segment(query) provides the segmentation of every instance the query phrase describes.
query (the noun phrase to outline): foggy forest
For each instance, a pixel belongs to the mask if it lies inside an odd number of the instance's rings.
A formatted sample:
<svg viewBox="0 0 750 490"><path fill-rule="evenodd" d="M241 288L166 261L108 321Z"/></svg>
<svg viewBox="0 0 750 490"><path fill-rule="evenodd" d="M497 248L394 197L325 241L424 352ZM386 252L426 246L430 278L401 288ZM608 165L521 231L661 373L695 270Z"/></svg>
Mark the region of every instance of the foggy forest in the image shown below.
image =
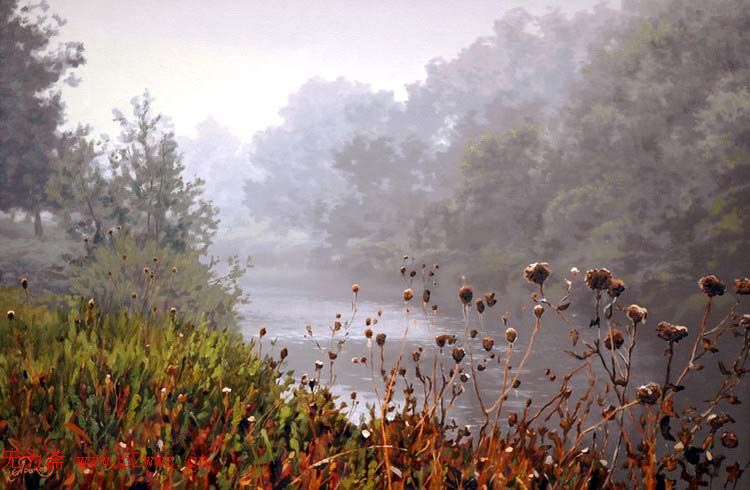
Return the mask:
<svg viewBox="0 0 750 490"><path fill-rule="evenodd" d="M319 2L0 0L0 471L2 488L432 488L436 489L749 488L750 390L750 0L323 1Z"/></svg>

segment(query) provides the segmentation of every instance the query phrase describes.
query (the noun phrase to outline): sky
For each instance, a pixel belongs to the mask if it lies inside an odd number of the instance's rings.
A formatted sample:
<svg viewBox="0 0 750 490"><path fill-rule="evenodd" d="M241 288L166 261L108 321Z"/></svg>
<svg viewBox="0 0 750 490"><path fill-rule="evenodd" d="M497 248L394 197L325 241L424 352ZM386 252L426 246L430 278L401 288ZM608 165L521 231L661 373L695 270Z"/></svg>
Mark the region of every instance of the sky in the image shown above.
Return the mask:
<svg viewBox="0 0 750 490"><path fill-rule="evenodd" d="M537 14L554 7L570 12L592 7L601 0L214 0L49 0L53 11L68 21L61 31L60 41L74 40L84 42L87 64L77 72L82 82L75 88L64 88L68 125L90 124L97 133L116 134L111 111L116 107L128 111L130 99L148 89L156 101L157 109L171 118L178 136L193 136L198 123L211 117L247 142L255 132L280 121L278 113L292 93L314 75L329 79L342 77L370 84L375 89L392 90L398 99L405 96L404 85L425 78L424 65L435 57L450 59L479 36L492 34L493 20L509 9L522 6Z"/></svg>

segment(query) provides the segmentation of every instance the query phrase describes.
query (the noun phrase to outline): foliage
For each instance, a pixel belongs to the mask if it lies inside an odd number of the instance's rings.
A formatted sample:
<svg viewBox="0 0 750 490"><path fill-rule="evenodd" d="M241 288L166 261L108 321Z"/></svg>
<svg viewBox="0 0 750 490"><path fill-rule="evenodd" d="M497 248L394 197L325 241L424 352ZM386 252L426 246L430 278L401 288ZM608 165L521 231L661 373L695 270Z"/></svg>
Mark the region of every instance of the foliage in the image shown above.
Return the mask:
<svg viewBox="0 0 750 490"><path fill-rule="evenodd" d="M106 246L89 247L90 254L84 264L74 272L71 291L82 296L95 295L101 310L108 312L117 312L124 309L135 314L146 315L150 313L166 314L173 308L186 319L195 323L203 321L214 328L236 328L238 317L236 306L245 300L237 280L246 272L248 265L243 265L236 257L229 260L229 270L224 276L217 276L214 269L217 263L203 264L197 251L176 252L169 247L157 244L153 241L142 243L134 239L126 227L108 234Z"/></svg>
<svg viewBox="0 0 750 490"><path fill-rule="evenodd" d="M62 22L58 17L47 17L45 4L21 6L17 0L3 0L0 5L0 94L0 210L19 208L34 214L34 233L39 237L42 233L41 211L48 203L45 197L45 184L51 173L50 162L58 140L57 127L62 121L62 103L57 85L69 71L84 63L82 44L67 43L54 50L50 48L50 43L55 37ZM66 82L75 83L72 73Z"/></svg>
<svg viewBox="0 0 750 490"><path fill-rule="evenodd" d="M623 307L616 301L626 286L604 267L565 276L559 301L544 292L552 272L548 263L532 263L523 272L532 289L531 331L519 327L526 319L511 319L504 313L505 346L490 333L478 340L472 319L476 310L482 331L497 301L493 292L476 299L472 285L463 285L458 292L465 320L464 334L438 334L433 345L419 346L409 357L404 350L411 322L406 321L403 340L396 343L394 363L387 367L385 351L395 343L379 331L379 318L365 318L363 334L368 340L367 352L348 369L362 369L370 375L377 402L367 407L369 417L356 424L349 417L360 403L356 392L346 401L335 400L324 381L325 363L317 360L313 376L283 372L288 350L267 342L265 328L246 344L233 333L186 320L185 313L102 312L98 299L29 296L21 287L0 293L0 310L10 309L0 334L0 420L3 449L61 451L62 469L35 471L13 481L13 473L4 475L11 486L110 488L136 485L154 487L350 488L358 485L367 488L621 488L625 487L674 488L678 479L695 489L717 480L735 488L747 466L736 461L736 447L747 442L731 431L731 407L740 401L736 395L749 371L750 320L743 297L750 295L750 278L734 282L735 300L723 318L712 315L712 306L728 287L713 275L699 281L706 308L697 331L662 321L654 328L646 327L647 310L637 305ZM510 394L521 385L528 359L545 336L546 316L555 315L571 326L573 368L560 374L559 388L542 401L529 399L520 412L504 406ZM354 333L360 287L354 284L351 320L337 319L330 328L329 343L307 328L307 339L328 358L328 383L334 383L343 343ZM641 342L665 342L665 382L634 387L634 360ZM462 396L478 402L484 421L476 433L450 419L451 409ZM596 302L590 327L578 325L566 311L582 287ZM486 400L476 385L491 359L502 369L494 399ZM404 262L405 309L413 307L415 278ZM696 384L708 382L716 395L701 404L690 394ZM718 374L700 372L719 349L729 351L718 364ZM157 457L174 456L174 467L156 467ZM430 295L422 293L424 311L432 310ZM105 466L99 455L113 455L114 467ZM435 276L438 267L424 267L422 275ZM544 375L553 383L558 374L547 368ZM116 466L129 457L130 467Z"/></svg>

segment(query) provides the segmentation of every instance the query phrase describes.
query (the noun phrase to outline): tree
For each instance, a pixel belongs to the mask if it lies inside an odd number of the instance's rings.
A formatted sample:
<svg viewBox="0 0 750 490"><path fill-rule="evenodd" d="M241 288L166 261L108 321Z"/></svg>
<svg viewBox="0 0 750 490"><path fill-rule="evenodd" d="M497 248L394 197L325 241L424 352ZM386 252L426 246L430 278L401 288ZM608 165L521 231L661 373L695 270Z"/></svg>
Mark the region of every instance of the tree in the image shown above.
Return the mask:
<svg viewBox="0 0 750 490"><path fill-rule="evenodd" d="M76 130L63 133L59 141L59 147L53 162L53 173L47 185L47 197L58 210L56 217L69 234L75 238L90 236L94 244L99 243L104 237L106 222L113 213L113 199L110 193L110 185L103 173L103 168L100 161L106 152L101 141L95 141L90 138L90 128L79 126Z"/></svg>
<svg viewBox="0 0 750 490"><path fill-rule="evenodd" d="M212 203L203 198L203 180L186 181L183 177L184 168L174 135L161 115L152 113L152 97L147 93L132 100L133 116L131 120L120 112L115 110L115 118L121 127L121 146L111 153L110 160L112 176L110 185L113 202L112 220L129 228L130 232L142 243L150 241L169 246L178 251L192 249L205 254L218 227L217 210Z"/></svg>
<svg viewBox="0 0 750 490"><path fill-rule="evenodd" d="M37 10L47 11L47 4L19 7L17 0L0 0L0 210L22 209L33 214L35 236L42 236L41 212L47 203L45 191L46 183L51 173L51 158L58 141L57 129L63 118L63 106L57 84L71 70L84 63L82 43L66 43L56 50L50 49L50 43L64 22L57 16L48 17ZM67 82L74 83L74 78L67 78Z"/></svg>

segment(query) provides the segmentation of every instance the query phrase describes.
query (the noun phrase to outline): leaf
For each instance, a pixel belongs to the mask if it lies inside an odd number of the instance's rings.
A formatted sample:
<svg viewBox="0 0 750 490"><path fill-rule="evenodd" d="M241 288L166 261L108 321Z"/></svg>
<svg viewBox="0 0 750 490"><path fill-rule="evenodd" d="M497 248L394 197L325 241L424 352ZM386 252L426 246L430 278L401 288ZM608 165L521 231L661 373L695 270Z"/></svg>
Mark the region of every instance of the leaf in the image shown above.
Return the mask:
<svg viewBox="0 0 750 490"><path fill-rule="evenodd" d="M84 440L90 444L92 442L89 436L85 433L83 429L71 422L66 422L64 425L65 427L75 433Z"/></svg>
<svg viewBox="0 0 750 490"><path fill-rule="evenodd" d="M660 429L662 436L665 440L671 441L675 441L676 439L671 433L670 421L671 417L667 416L663 416L660 421Z"/></svg>

